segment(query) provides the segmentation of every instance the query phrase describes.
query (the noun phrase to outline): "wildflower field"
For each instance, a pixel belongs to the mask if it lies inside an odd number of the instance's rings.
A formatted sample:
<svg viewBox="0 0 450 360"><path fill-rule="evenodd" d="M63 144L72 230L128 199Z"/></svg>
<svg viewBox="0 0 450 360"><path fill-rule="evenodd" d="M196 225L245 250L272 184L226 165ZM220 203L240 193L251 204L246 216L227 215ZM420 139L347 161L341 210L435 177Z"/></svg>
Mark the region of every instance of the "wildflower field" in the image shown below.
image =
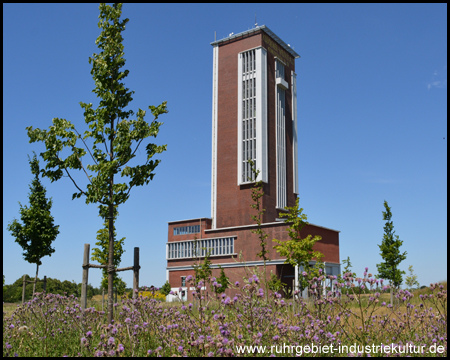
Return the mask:
<svg viewBox="0 0 450 360"><path fill-rule="evenodd" d="M335 290L324 295L322 291L324 276L314 277L309 282L309 299L284 299L276 292L266 295L258 276L254 275L233 286L240 291L233 299L223 294L212 299L208 298L201 288L206 285L189 277L187 281L194 287L194 302L166 303L140 295L137 299L123 299L114 305L116 312L114 324L106 324L106 314L91 307L82 312L78 300L74 297L39 293L30 301L3 315L3 356L230 356L447 356L447 294L446 283L430 285L428 289L412 292L400 289L396 294L393 308L389 303L389 289L376 279L368 277L366 271L363 278L353 278L350 272L343 276L343 282L337 284ZM369 294L360 294L354 290L363 288L370 289Z"/></svg>

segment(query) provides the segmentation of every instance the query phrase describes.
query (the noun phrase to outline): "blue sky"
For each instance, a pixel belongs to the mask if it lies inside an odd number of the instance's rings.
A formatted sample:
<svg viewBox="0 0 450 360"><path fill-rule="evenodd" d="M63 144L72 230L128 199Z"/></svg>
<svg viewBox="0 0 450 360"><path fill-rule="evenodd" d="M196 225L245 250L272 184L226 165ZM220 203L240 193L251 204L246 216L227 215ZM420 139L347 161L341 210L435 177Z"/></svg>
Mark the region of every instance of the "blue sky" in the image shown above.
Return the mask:
<svg viewBox="0 0 450 360"><path fill-rule="evenodd" d="M373 273L381 259L378 246L383 236L383 201L387 200L392 209L395 232L404 242L401 250L408 253L400 267L404 270L413 265L421 286L447 278L447 4L343 4L196 4L125 4L122 15L130 19L124 34L126 68L131 71L124 84L135 92L130 108L135 111L167 101L169 112L160 118L164 123L155 142L168 145L168 150L159 157L162 161L149 185L132 190L130 200L119 208L120 215L116 224L118 237L126 237L121 267L133 265L133 247L140 246L141 269L140 284L161 286L165 280L165 247L168 221L210 216L212 70L214 31L219 39L254 27L256 11L258 24L267 26L301 55L296 61L298 95L300 204L311 223L340 230L340 261L350 256L354 271L361 275L366 265ZM3 4L3 271L8 285L26 273L34 276L35 266L23 261L22 250L6 229L8 223L19 216L19 203L28 204L28 187L32 178L26 155L45 150L41 143L29 144L25 126L48 128L53 117L64 118L74 123L79 132L86 131L80 101L97 104L88 59L97 49L95 41L100 32L97 25L99 12L97 4ZM94 245L96 232L103 225L95 204L86 205L83 198L71 201L75 188L68 178L53 183L43 178L43 183L54 203L52 212L61 232L53 244L57 252L43 260L39 273L53 278L81 282L83 243ZM88 282L99 287L101 271L91 270ZM120 274L128 285L132 285L131 271ZM81 171L75 177L85 185ZM141 162L145 153L142 149L138 157Z"/></svg>

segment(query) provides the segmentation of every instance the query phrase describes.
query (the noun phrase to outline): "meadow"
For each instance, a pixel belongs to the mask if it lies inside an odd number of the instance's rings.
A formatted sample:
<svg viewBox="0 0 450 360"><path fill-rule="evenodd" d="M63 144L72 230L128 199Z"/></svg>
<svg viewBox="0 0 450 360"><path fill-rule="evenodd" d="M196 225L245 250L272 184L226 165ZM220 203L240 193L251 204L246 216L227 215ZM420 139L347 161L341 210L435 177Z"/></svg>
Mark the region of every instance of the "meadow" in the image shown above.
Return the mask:
<svg viewBox="0 0 450 360"><path fill-rule="evenodd" d="M4 306L3 329L3 356L237 356L447 356L447 283L432 284L426 289L414 291L400 290L396 293L394 307L389 304L389 289L365 271L363 278L353 278L350 273L344 275L344 281L323 297L322 288L325 276L314 277L309 282L310 299L285 299L276 292L266 295L258 275L253 275L232 286L240 291L233 299L224 294L208 298L201 287L210 284L196 283L191 277L186 280L196 287L193 302L166 303L141 295L136 299L122 299L114 305L116 312L114 324L106 324L106 314L94 305L82 312L79 302L75 297L39 293L31 300L12 309L12 305ZM370 294L359 294L354 290L363 287L371 290ZM352 289L348 294L341 294L343 288Z"/></svg>

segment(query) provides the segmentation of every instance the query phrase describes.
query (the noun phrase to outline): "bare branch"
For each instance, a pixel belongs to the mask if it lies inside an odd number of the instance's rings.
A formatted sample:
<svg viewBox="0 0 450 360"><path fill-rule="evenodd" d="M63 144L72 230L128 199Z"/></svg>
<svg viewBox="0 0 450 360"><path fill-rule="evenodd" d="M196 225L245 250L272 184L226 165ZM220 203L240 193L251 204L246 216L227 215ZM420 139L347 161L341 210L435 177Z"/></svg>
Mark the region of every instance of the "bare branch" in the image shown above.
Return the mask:
<svg viewBox="0 0 450 360"><path fill-rule="evenodd" d="M82 191L72 177L70 175L67 169L67 168L64 167L64 169L66 172L68 176L72 181L76 187L82 194L86 195L86 194L83 190Z"/></svg>
<svg viewBox="0 0 450 360"><path fill-rule="evenodd" d="M123 166L127 164L131 159L134 155L135 153L138 149L138 148L144 139L141 139L137 145L136 148L131 155L128 160L124 163L119 166Z"/></svg>
<svg viewBox="0 0 450 360"><path fill-rule="evenodd" d="M75 128L74 126L74 129L76 133L77 133L79 137L83 142L86 148L87 149L96 165L98 165L97 161L96 161L91 152L89 148L82 137L81 136Z"/></svg>
<svg viewBox="0 0 450 360"><path fill-rule="evenodd" d="M83 195L87 196L87 194L81 189L70 175L66 167L65 166L63 167L66 172L68 176L72 181L76 187ZM98 202L104 205L108 205L107 204L100 200L98 200ZM58 159L60 163L62 162L58 157ZM78 159L78 156L77 157ZM81 161L80 162L81 164ZM91 183L92 185L92 182Z"/></svg>
<svg viewBox="0 0 450 360"><path fill-rule="evenodd" d="M105 139L103 130L102 129L102 134L103 142L105 146L106 153L111 156L111 155L107 148L107 144Z"/></svg>
<svg viewBox="0 0 450 360"><path fill-rule="evenodd" d="M75 153L77 157L78 161L79 159L80 164L86 175L88 179L91 184L92 185L94 186L96 190L100 193L99 189L93 184L90 178L81 161L81 160L76 153ZM99 202L101 202L103 204L100 200Z"/></svg>

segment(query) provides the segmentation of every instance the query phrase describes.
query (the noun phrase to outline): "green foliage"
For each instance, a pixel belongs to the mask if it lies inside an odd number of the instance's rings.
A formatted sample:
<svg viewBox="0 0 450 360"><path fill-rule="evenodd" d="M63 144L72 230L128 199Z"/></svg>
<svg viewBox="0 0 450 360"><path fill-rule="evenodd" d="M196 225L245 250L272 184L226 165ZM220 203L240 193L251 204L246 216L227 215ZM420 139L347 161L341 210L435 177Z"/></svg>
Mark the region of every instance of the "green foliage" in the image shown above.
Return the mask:
<svg viewBox="0 0 450 360"><path fill-rule="evenodd" d="M7 228L11 233L15 240L24 250L23 255L25 260L30 263L35 264L38 266L42 264L41 259L45 256L49 256L56 251L50 246L59 233L59 226L55 226L53 217L50 212L52 205L52 199L46 199L46 191L39 179L39 162L35 153L32 160L28 159L32 172L35 176L30 186L29 201L29 206L22 206L19 201L22 224L15 219L10 223Z"/></svg>
<svg viewBox="0 0 450 360"><path fill-rule="evenodd" d="M264 184L262 180L258 180L254 185L252 189L251 197L253 201L253 204L251 204L251 208L256 210L256 215L252 215L251 218L256 222L257 226L257 230L251 230L251 232L256 234L259 238L261 251L255 254L263 260L264 266L264 274L262 279L264 284L266 297L266 302L268 299L268 286L266 266L266 262L271 260L267 255L268 253L266 240L269 235L262 229L263 216L266 210L262 208L261 199L264 195L263 188ZM250 163L253 176L256 181L260 173L260 170L256 169L255 164L250 158L248 161ZM250 181L254 180L249 177L248 180Z"/></svg>
<svg viewBox="0 0 450 360"><path fill-rule="evenodd" d="M382 243L379 247L381 252L380 254L385 262L377 264L378 272L377 277L388 280L395 287L399 287L402 283L402 274L406 273L398 269L400 262L406 259L407 252L401 253L399 249L403 242L399 238L399 236L395 234L393 223L391 220L392 214L387 202L388 201L384 201L384 206L386 210L382 212L383 216L383 220L387 220L384 227L384 233Z"/></svg>
<svg viewBox="0 0 450 360"><path fill-rule="evenodd" d="M215 288L215 292L218 294L225 292L229 285L229 280L224 271L222 267L219 264L220 272L220 276L216 280L217 283L222 285L221 287Z"/></svg>
<svg viewBox="0 0 450 360"><path fill-rule="evenodd" d="M118 282L114 283L114 286L117 290L118 295L121 296L125 294L127 284L124 282L122 278L118 277L117 276L117 281Z"/></svg>
<svg viewBox="0 0 450 360"><path fill-rule="evenodd" d="M265 246L267 246L266 241L268 234L264 232L261 226L262 224L263 216L266 210L262 208L261 203L261 199L264 194L263 189L263 182L262 180L255 182L254 187L253 185L251 196L254 203L251 206L251 208L256 210L257 214L250 217L256 222L258 226L256 230L251 230L251 232L257 234L260 240L261 251L256 255L264 261L264 265L267 260L270 260L267 255L268 251ZM248 160L251 166L251 168L254 178L257 179L261 170L256 169L253 160ZM252 179L250 178L247 180L252 181Z"/></svg>
<svg viewBox="0 0 450 360"><path fill-rule="evenodd" d="M342 274L351 273L352 275L352 277L356 278L356 273L355 273L351 271L352 265L350 261L350 257L348 255L347 259L342 260L342 263L346 265L345 266L341 274L338 274L338 278L337 281L341 283L342 283L346 282L343 280Z"/></svg>
<svg viewBox="0 0 450 360"><path fill-rule="evenodd" d="M270 278L268 282L268 288L273 291L276 292L280 292L285 284L284 284L280 281L282 280L278 278L277 275L271 272L271 274Z"/></svg>
<svg viewBox="0 0 450 360"><path fill-rule="evenodd" d="M409 289L414 289L414 288L418 289L420 286L419 282L417 280L418 276L414 274L413 266L411 264L408 268L409 275L405 277L405 283Z"/></svg>
<svg viewBox="0 0 450 360"><path fill-rule="evenodd" d="M200 250L197 239L194 235L194 259L195 257L194 263L192 266L194 270L194 281L196 286L201 279L205 284L209 280L212 274L211 263L209 259L209 252L205 254L203 261L204 262L200 262L200 258L198 254L200 253Z"/></svg>
<svg viewBox="0 0 450 360"><path fill-rule="evenodd" d="M105 221L103 228L97 231L97 241L95 244L100 248L93 248L91 254L92 255L91 260L98 261L102 265L108 265L109 249L109 221ZM121 257L125 250L123 250L123 245L125 240L125 236L119 240L115 240L114 245L114 256L113 263L116 268L118 267L121 261ZM125 292L126 284L118 275L117 273L113 273L114 278L113 279L114 287L118 289L118 294L121 295ZM108 273L106 268L102 268L102 278L100 288L108 289ZM113 231L114 238L116 238L116 230L114 225Z"/></svg>
<svg viewBox="0 0 450 360"><path fill-rule="evenodd" d="M78 297L81 295L81 283L76 283L72 281L65 280L63 281L51 278L47 278L47 282L46 289L47 293L64 295L64 293ZM3 302L19 302L22 300L23 278L21 277L14 282L15 283L3 286ZM88 298L91 298L92 296L101 294L101 290L99 288L95 288L90 284L88 284L87 293ZM26 283L25 300L29 300L32 298L33 290L33 283ZM38 278L36 285L36 292L43 292L43 278ZM35 279L26 274L26 280L29 281Z"/></svg>
<svg viewBox="0 0 450 360"><path fill-rule="evenodd" d="M171 286L169 282L167 280L164 285L163 285L159 291L162 294L166 296L170 293L171 290Z"/></svg>
<svg viewBox="0 0 450 360"><path fill-rule="evenodd" d="M284 241L273 239L278 245L273 246L282 257L286 257L285 263L290 264L293 266L303 267L304 271L309 274L314 268L309 263L315 258L318 263L323 256L322 253L313 250L314 244L322 239L320 236L315 236L309 235L305 238L301 239L301 230L308 224L307 219L307 215L303 213L303 209L299 207L299 200L297 197L295 207L286 207L289 213L279 213L280 217L287 217L284 223L289 224L288 231L290 240ZM301 290L306 289L308 278L299 273L299 285Z"/></svg>
<svg viewBox="0 0 450 360"><path fill-rule="evenodd" d="M352 272L351 269L352 265L350 261L350 257L348 255L347 259L346 259L342 261L345 265L344 270L343 272L346 273L351 272L353 277L356 277L356 273Z"/></svg>

